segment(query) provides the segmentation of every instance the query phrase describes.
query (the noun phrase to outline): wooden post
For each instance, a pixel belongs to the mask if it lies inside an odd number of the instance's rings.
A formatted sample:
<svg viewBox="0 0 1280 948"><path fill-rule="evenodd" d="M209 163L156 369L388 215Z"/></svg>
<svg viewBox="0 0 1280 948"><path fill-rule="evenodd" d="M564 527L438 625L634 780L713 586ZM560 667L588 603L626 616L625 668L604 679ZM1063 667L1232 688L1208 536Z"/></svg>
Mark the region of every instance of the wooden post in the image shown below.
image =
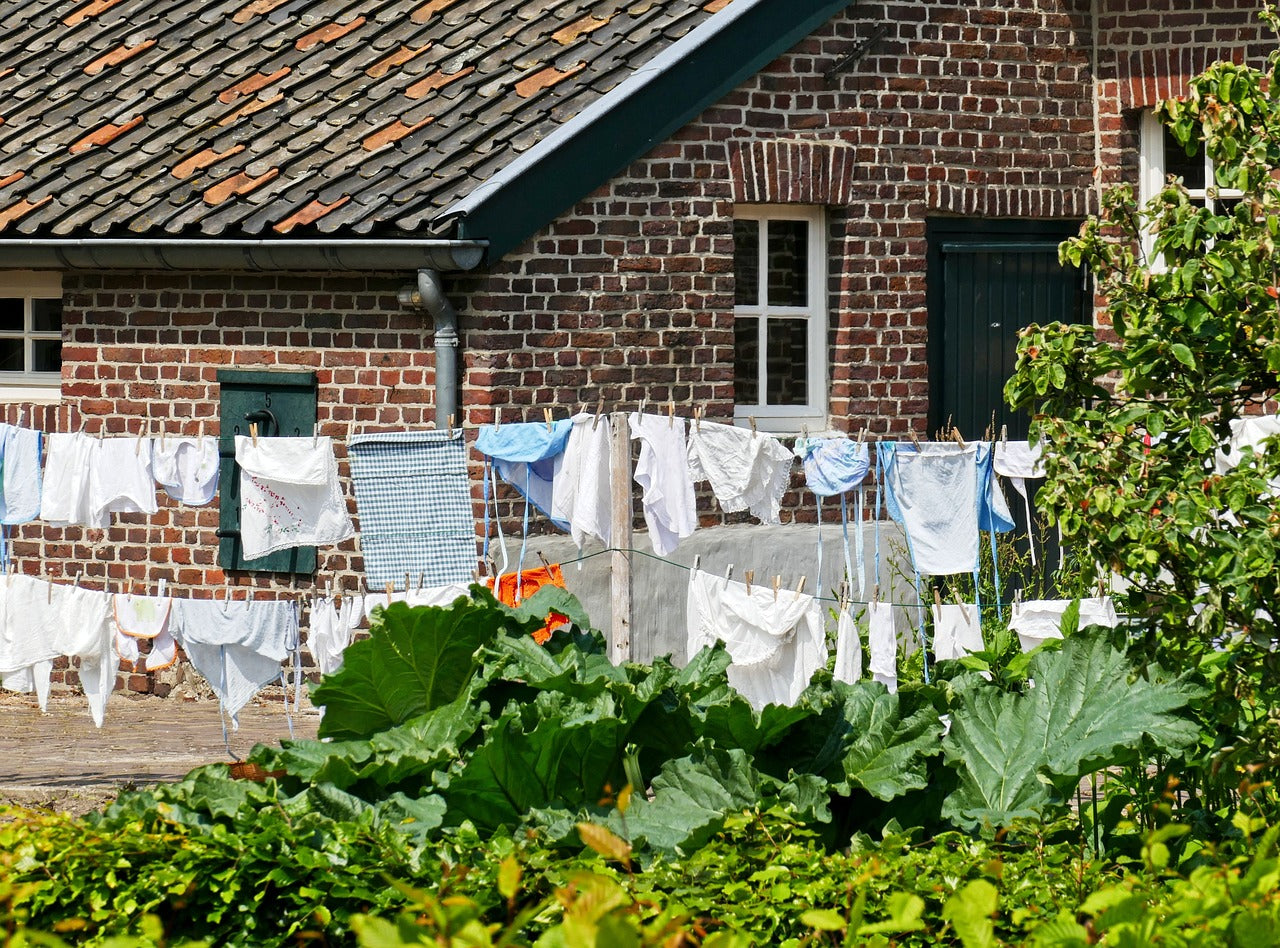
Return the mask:
<svg viewBox="0 0 1280 948"><path fill-rule="evenodd" d="M609 656L616 665L631 660L631 633L633 616L632 595L631 549L633 540L633 519L631 449L628 416L624 411L611 414L611 546L615 549L611 554L611 573L612 615L609 639Z"/></svg>

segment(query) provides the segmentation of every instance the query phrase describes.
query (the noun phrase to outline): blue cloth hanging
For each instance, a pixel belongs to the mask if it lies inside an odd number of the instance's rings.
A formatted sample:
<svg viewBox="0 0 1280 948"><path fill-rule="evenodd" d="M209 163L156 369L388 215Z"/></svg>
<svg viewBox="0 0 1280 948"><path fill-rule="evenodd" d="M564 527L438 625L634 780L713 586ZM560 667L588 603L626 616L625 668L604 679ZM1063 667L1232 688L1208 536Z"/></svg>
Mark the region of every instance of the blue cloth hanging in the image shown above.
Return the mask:
<svg viewBox="0 0 1280 948"><path fill-rule="evenodd" d="M569 522L551 518L552 485L555 471L555 460L564 453L572 428L572 421L565 419L548 424L542 423L517 423L481 427L475 445L477 451L491 460L499 475L537 509L547 515L559 529L569 532Z"/></svg>
<svg viewBox="0 0 1280 948"><path fill-rule="evenodd" d="M808 488L819 497L828 497L846 493L859 487L867 476L870 466L870 452L868 446L846 438L813 439L801 438L796 441L795 452L802 462Z"/></svg>

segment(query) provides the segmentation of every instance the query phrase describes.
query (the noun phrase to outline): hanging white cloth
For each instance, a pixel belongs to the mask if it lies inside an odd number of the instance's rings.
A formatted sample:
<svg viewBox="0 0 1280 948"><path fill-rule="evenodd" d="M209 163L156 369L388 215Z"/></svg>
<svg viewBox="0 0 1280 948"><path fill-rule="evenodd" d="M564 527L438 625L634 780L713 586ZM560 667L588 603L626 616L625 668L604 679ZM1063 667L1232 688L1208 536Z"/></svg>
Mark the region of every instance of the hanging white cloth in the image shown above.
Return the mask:
<svg viewBox="0 0 1280 948"><path fill-rule="evenodd" d="M89 486L91 516L96 520L109 520L112 513L135 513L154 514L158 509L155 480L151 468L151 438L115 437L102 439L92 457Z"/></svg>
<svg viewBox="0 0 1280 948"><path fill-rule="evenodd" d="M994 470L996 474L1010 479L1011 484L1024 501L1032 566L1037 565L1030 494L1026 483L1027 479L1037 479L1045 477L1041 446L1038 442L1033 445L1026 441L1000 441L995 444L994 459Z"/></svg>
<svg viewBox="0 0 1280 948"><path fill-rule="evenodd" d="M689 657L718 640L723 641L733 661L728 671L729 683L756 708L769 704L794 705L815 671L825 665L827 654L820 609L814 597L785 590L776 596L771 588L754 587L749 593L745 586L695 569L691 572L687 603Z"/></svg>
<svg viewBox="0 0 1280 948"><path fill-rule="evenodd" d="M894 461L891 486L909 541L915 567L920 574L933 576L975 572L979 559L979 517L977 463L977 444L971 444L962 449L955 445L923 443L917 451L898 451Z"/></svg>
<svg viewBox="0 0 1280 948"><path fill-rule="evenodd" d="M109 525L109 514L94 516L90 490L91 473L100 444L99 440L84 433L55 433L47 434L47 455L41 495L40 519L57 524L104 528Z"/></svg>
<svg viewBox="0 0 1280 948"><path fill-rule="evenodd" d="M116 624L124 635L135 638L153 639L167 629L172 608L173 600L166 596L150 596L119 593L112 597L113 613Z"/></svg>
<svg viewBox="0 0 1280 948"><path fill-rule="evenodd" d="M1063 638L1061 628L1063 616L1074 600L1064 599L1060 600L1031 600L1014 604L1009 628L1018 634L1023 652L1030 651L1047 640ZM1112 600L1107 596L1079 599L1079 629L1094 625L1113 629L1118 623L1118 617Z"/></svg>
<svg viewBox="0 0 1280 948"><path fill-rule="evenodd" d="M470 586L459 583L449 583L431 587L415 588L409 591L393 590L389 599L384 591L366 593L364 597L364 605L365 615L372 617L374 608L385 608L389 603L403 602L411 606L449 607L460 597L466 598L470 597Z"/></svg>
<svg viewBox="0 0 1280 948"><path fill-rule="evenodd" d="M155 442L152 467L155 479L171 498L185 505L202 506L211 502L217 492L220 463L217 438L211 436L201 437L166 437Z"/></svg>
<svg viewBox="0 0 1280 948"><path fill-rule="evenodd" d="M867 607L869 655L869 667L873 680L885 685L891 693L896 693L898 684L897 669L897 638L895 628L894 607L888 603L872 602Z"/></svg>
<svg viewBox="0 0 1280 948"><path fill-rule="evenodd" d="M333 597L313 598L310 615L310 625L307 643L318 669L322 675L332 674L342 667L344 651L351 642L354 630L364 617L364 599L359 596L343 596L338 603Z"/></svg>
<svg viewBox="0 0 1280 948"><path fill-rule="evenodd" d="M108 695L115 685L118 662L109 596L104 592L48 582L35 577L15 573L0 581L5 588L3 596L3 620L0 624L0 675L4 675L4 686L18 690L35 690L42 712L47 708L53 662L58 656L79 660L78 675L95 725L102 727Z"/></svg>
<svg viewBox="0 0 1280 948"><path fill-rule="evenodd" d="M255 442L251 437L237 436L235 440L236 459L241 468L241 511L240 536L244 557L251 560L289 547L334 545L353 536L354 528L341 487L331 437L261 437Z"/></svg>
<svg viewBox="0 0 1280 948"><path fill-rule="evenodd" d="M847 604L841 603L837 624L836 656L833 677L837 680L852 684L861 679L863 670L863 660L861 640L857 625Z"/></svg>
<svg viewBox="0 0 1280 948"><path fill-rule="evenodd" d="M633 478L641 488L644 518L654 552L665 557L676 549L680 541L691 535L698 527L694 484L689 468L685 418L632 413L629 418L631 437L640 441L640 450Z"/></svg>
<svg viewBox="0 0 1280 948"><path fill-rule="evenodd" d="M688 464L693 481L707 480L722 508L727 512L748 511L766 525L780 523L781 499L789 487L793 453L774 437L734 426L702 421L693 426L688 439Z"/></svg>
<svg viewBox="0 0 1280 948"><path fill-rule="evenodd" d="M244 600L234 601L175 599L171 620L172 628L191 663L209 683L232 722L233 728L238 728L238 713L261 687L283 677L282 662L291 655L296 655L299 643L297 609L293 602Z"/></svg>
<svg viewBox="0 0 1280 948"><path fill-rule="evenodd" d="M0 486L0 522L6 525L22 524L39 516L42 485L42 457L43 433L37 430L5 425L3 447L3 477Z"/></svg>
<svg viewBox="0 0 1280 948"><path fill-rule="evenodd" d="M978 610L974 604L935 604L932 608L934 627L934 653L937 660L947 660L958 659L968 654L983 650L984 645L980 629Z"/></svg>
<svg viewBox="0 0 1280 948"><path fill-rule="evenodd" d="M594 537L607 547L610 543L611 527L611 478L610 455L611 423L607 416L582 413L571 418L572 426L563 455L557 460L553 477L550 515L552 520L567 523L574 542L580 551L589 537Z"/></svg>

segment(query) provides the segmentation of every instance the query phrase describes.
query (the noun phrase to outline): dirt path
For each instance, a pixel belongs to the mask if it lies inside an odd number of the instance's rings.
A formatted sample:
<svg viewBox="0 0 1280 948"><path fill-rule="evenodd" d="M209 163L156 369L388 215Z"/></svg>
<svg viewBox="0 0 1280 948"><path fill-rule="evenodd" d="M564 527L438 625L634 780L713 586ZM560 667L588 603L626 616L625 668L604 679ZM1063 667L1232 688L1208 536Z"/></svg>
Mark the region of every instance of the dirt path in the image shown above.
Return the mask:
<svg viewBox="0 0 1280 948"><path fill-rule="evenodd" d="M100 806L122 789L178 779L197 765L230 760L225 743L216 700L183 700L116 692L111 695L103 728L94 728L82 695L52 695L47 713L42 715L33 696L0 692L0 804L13 803L83 812ZM273 743L290 736L279 687L266 690L240 712L240 730L228 732L230 750L243 758L256 743ZM296 737L315 737L319 717L304 696L301 711L292 717Z"/></svg>

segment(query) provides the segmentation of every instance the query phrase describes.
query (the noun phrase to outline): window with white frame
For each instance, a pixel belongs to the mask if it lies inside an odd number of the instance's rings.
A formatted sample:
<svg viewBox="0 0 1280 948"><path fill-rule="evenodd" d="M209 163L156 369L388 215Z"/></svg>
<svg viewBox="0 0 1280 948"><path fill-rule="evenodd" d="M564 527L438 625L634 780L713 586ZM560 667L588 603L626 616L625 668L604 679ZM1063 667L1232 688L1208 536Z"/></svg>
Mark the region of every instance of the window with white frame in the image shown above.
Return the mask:
<svg viewBox="0 0 1280 948"><path fill-rule="evenodd" d="M1149 110L1142 113L1140 132L1140 169L1139 198L1144 204L1163 190L1169 177L1181 179L1191 202L1219 214L1228 212L1240 201L1242 191L1216 187L1211 161L1201 141L1193 154L1188 155L1185 147L1175 139L1169 129L1160 122L1155 112ZM1154 242L1154 235L1148 233L1143 235L1143 248L1150 259Z"/></svg>
<svg viewBox="0 0 1280 948"><path fill-rule="evenodd" d="M806 426L816 431L827 425L826 306L826 244L822 210L815 207L739 206L735 209L734 236L735 307L734 314L735 420L755 418L760 428L780 433L797 432Z"/></svg>
<svg viewBox="0 0 1280 948"><path fill-rule="evenodd" d="M45 400L58 397L61 381L62 319L62 297L61 276L56 273L18 271L0 273L0 399L28 399Z"/></svg>

